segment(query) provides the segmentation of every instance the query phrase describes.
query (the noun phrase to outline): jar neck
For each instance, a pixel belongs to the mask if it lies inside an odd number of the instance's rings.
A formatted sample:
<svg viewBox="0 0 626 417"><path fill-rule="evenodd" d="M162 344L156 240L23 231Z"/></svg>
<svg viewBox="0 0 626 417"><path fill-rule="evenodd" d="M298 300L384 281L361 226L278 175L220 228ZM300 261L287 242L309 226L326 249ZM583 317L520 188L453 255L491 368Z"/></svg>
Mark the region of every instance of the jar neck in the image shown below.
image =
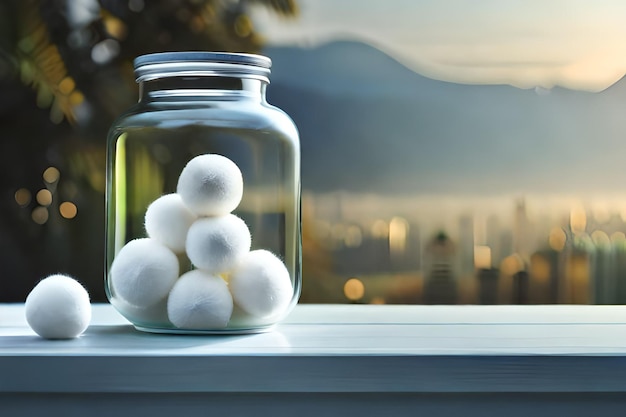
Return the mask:
<svg viewBox="0 0 626 417"><path fill-rule="evenodd" d="M266 80L251 78L230 77L214 76L170 76L141 81L139 81L139 101L143 102L169 100L187 100L192 99L196 100L235 99L247 99L264 102L267 84Z"/></svg>

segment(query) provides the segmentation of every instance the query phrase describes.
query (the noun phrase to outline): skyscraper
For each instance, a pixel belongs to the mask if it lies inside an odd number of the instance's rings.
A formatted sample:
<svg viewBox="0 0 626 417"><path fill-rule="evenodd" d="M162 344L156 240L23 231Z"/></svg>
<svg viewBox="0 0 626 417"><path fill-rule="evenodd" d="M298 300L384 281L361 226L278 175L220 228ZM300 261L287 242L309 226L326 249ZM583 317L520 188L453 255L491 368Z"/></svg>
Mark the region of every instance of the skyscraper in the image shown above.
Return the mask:
<svg viewBox="0 0 626 417"><path fill-rule="evenodd" d="M486 225L486 244L491 250L491 255L492 265L499 265L503 258L509 255L509 253L504 253L502 252L500 223L498 217L495 215L491 215L487 218Z"/></svg>
<svg viewBox="0 0 626 417"><path fill-rule="evenodd" d="M513 235L513 246L514 252L520 255L524 259L528 259L532 250L530 246L531 238L531 226L527 215L525 199L521 198L516 201L514 216Z"/></svg>
<svg viewBox="0 0 626 417"><path fill-rule="evenodd" d="M427 277L424 290L424 304L456 304L458 299L456 279L453 270L453 264L456 252L456 247L444 231L439 231L429 243L426 248L424 260L426 268Z"/></svg>
<svg viewBox="0 0 626 417"><path fill-rule="evenodd" d="M464 215L459 218L459 263L460 273L463 278L472 277L474 274L474 247L475 243L474 238L474 218L470 215Z"/></svg>

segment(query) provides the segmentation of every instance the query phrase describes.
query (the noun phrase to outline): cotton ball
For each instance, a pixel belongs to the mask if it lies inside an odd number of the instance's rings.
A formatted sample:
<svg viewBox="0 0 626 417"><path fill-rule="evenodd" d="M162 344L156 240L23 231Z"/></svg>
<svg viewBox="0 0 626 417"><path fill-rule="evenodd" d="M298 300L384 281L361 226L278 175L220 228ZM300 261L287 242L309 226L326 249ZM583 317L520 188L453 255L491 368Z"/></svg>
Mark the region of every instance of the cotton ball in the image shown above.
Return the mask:
<svg viewBox="0 0 626 417"><path fill-rule="evenodd" d="M249 329L254 328L259 329L260 332L267 330L274 324L274 319L270 317L262 317L254 316L244 311L241 307L234 303L233 312L229 323L229 327L233 329L242 328Z"/></svg>
<svg viewBox="0 0 626 417"><path fill-rule="evenodd" d="M243 193L243 181L241 172L235 163L226 157L215 154L204 154L196 157L189 161L180 174L177 186L177 191L181 196L186 205L196 214L206 216L220 216L232 212L240 203Z"/></svg>
<svg viewBox="0 0 626 417"><path fill-rule="evenodd" d="M110 304L112 304L118 312L135 325L146 327L161 327L171 325L167 315L167 297L161 300L155 304L144 307L140 307L132 305L119 298L114 297L110 299Z"/></svg>
<svg viewBox="0 0 626 417"><path fill-rule="evenodd" d="M193 265L208 272L216 273L227 271L236 265L241 258L251 249L251 237L250 232L244 221L234 215L230 214L225 216L201 218L195 221L189 229L186 242L186 248L187 254Z"/></svg>
<svg viewBox="0 0 626 417"><path fill-rule="evenodd" d="M181 196L175 193L162 196L157 199L148 206L145 216L145 225L146 231L149 237L154 239L177 253L185 252L185 242L188 229L196 217L187 207L183 202Z"/></svg>
<svg viewBox="0 0 626 417"><path fill-rule="evenodd" d="M178 277L179 265L177 256L165 246L150 238L131 240L117 254L111 266L109 275L114 297L119 297L131 305L145 307L155 304L166 297Z"/></svg>
<svg viewBox="0 0 626 417"><path fill-rule="evenodd" d="M168 298L167 308L169 320L178 328L195 329L216 329L226 327L233 311L233 301L227 285L223 279L200 270L193 270L182 275L172 289Z"/></svg>
<svg viewBox="0 0 626 417"><path fill-rule="evenodd" d="M39 282L28 295L25 304L26 319L32 330L42 337L48 339L66 339L75 338L85 331L91 319L91 305L88 293L82 285L72 278L65 275L57 274L48 277Z"/></svg>
<svg viewBox="0 0 626 417"><path fill-rule="evenodd" d="M267 317L282 313L286 310L293 296L293 289L288 271L282 261L269 251L265 250L255 250L245 255L236 269L232 272L229 285L235 302L241 309L251 315L259 317Z"/></svg>

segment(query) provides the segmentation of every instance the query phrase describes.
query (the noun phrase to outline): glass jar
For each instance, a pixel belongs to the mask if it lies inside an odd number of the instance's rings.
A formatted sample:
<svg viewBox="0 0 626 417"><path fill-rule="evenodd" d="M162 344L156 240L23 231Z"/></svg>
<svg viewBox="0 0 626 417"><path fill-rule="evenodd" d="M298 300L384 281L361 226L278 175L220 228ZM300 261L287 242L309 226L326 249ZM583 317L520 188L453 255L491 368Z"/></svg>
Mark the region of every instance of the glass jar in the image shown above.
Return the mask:
<svg viewBox="0 0 626 417"><path fill-rule="evenodd" d="M174 52L139 56L134 62L140 97L138 103L116 120L109 132L107 142L106 243L105 288L110 303L139 330L164 333L248 333L265 331L284 317L298 301L301 285L300 154L298 132L292 120L283 112L267 103L265 95L272 60L261 55L208 52Z"/></svg>

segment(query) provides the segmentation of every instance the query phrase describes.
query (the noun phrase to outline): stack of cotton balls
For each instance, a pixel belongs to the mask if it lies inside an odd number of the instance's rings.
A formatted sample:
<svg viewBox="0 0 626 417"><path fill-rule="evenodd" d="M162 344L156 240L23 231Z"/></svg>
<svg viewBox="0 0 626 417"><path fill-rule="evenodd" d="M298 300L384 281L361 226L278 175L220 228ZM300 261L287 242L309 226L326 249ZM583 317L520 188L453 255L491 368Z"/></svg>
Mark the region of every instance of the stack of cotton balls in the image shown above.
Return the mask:
<svg viewBox="0 0 626 417"><path fill-rule="evenodd" d="M205 154L193 158L181 172L175 193L162 196L150 204L145 214L145 226L148 237L130 241L119 251L111 266L109 277L113 295L132 308L149 309L162 304L167 311L167 317L174 326L185 329L218 329L228 326L235 305L246 315L256 320L273 317L285 311L293 295L293 289L289 273L282 261L269 251L263 250L250 251L253 237L244 221L231 212L240 204L243 193L243 181L241 172L235 163L226 157L215 154ZM179 259L184 253L196 268L179 276Z"/></svg>

